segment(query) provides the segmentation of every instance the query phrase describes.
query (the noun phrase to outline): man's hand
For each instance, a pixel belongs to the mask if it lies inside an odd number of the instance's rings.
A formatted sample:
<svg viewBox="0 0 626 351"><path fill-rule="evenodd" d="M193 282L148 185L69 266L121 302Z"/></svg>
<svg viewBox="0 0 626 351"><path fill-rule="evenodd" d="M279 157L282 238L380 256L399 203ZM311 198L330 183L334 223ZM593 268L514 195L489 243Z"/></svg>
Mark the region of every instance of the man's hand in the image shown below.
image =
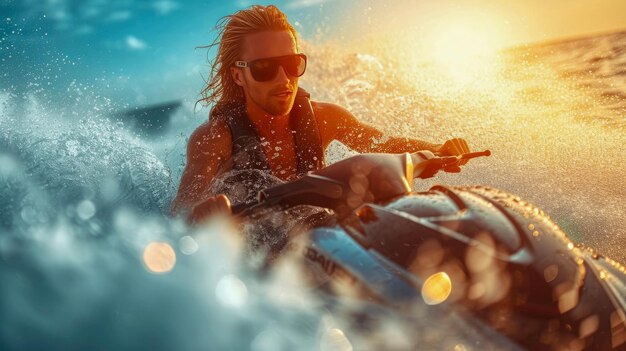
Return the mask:
<svg viewBox="0 0 626 351"><path fill-rule="evenodd" d="M469 146L465 140L461 138L454 138L446 141L436 152L436 153L442 156L455 156L471 152L470 151ZM444 171L454 173L460 172L460 166L466 164L468 160L461 160L458 165L449 166L443 169Z"/></svg>
<svg viewBox="0 0 626 351"><path fill-rule="evenodd" d="M224 215L231 215L232 213L231 205L229 199L225 195L221 194L214 197L211 197L197 204L193 208L187 220L191 223L199 223L205 220L210 216L219 214Z"/></svg>

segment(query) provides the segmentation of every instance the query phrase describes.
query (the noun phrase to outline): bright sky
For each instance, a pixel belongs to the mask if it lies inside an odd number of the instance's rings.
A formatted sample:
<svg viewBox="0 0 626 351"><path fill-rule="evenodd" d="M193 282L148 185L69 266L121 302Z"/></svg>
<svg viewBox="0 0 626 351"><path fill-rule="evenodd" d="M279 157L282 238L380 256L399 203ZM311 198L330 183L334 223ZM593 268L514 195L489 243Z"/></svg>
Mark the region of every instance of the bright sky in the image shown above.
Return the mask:
<svg viewBox="0 0 626 351"><path fill-rule="evenodd" d="M115 77L112 94L120 98L132 97L131 104L143 104L191 96L195 98L202 83L198 78L206 58L206 51L193 48L210 43L213 35L211 30L218 18L254 3L248 0L226 1L136 0L103 2L99 0L58 0L30 2L12 1L0 3L0 61L4 71L0 76L0 89L25 89L35 83L41 86L60 86L59 92L74 80L90 84L110 84ZM402 0L389 1L375 0L282 0L278 1L261 1L262 4L274 3L285 11L305 39L321 34L321 38L351 39L386 34L423 44L423 52L435 55L448 55L451 42L468 41L468 47L500 48L527 42L536 42L626 28L626 1L622 0Z"/></svg>
<svg viewBox="0 0 626 351"><path fill-rule="evenodd" d="M426 41L436 41L439 37L439 33L449 30L463 30L489 37L500 47L508 47L526 43L588 35L608 31L626 29L626 1L622 0L474 0L448 0L426 1L397 0L393 1L376 1L350 2L350 11L345 12L346 20L356 36L368 27L373 27L381 31L389 31L401 36L411 35L412 30L418 31L420 39ZM332 23L337 26L341 24Z"/></svg>
<svg viewBox="0 0 626 351"><path fill-rule="evenodd" d="M512 42L522 43L530 41L540 41L558 38L575 36L626 28L626 1L620 0L553 0L549 1L533 0L517 0L510 3L517 3L513 10L508 10L502 6L495 14L505 17L510 23L514 33L511 37Z"/></svg>

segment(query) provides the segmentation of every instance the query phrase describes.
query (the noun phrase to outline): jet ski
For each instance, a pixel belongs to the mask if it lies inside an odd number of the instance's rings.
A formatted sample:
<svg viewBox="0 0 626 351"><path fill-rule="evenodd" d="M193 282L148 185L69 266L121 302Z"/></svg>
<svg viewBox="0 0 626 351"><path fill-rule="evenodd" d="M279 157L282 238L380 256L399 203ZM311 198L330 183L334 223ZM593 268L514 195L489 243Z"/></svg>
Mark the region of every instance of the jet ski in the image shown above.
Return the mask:
<svg viewBox="0 0 626 351"><path fill-rule="evenodd" d="M489 151L442 157L426 150L410 154L366 154L353 156L296 180L262 190L255 201L234 205L233 213L241 217L253 218L268 210L285 210L304 205L325 208L325 215L305 222L312 223L309 230L294 237L281 251L296 253L303 261L319 286L336 294L351 290L361 298L402 311L416 304L437 308L452 308L466 312L522 348L533 350L587 349L592 350L626 350L626 269L619 263L573 242L544 211L517 196L487 186L434 186L426 191L414 190L414 180L433 177L439 170L452 165L461 165L473 158L490 155Z"/></svg>

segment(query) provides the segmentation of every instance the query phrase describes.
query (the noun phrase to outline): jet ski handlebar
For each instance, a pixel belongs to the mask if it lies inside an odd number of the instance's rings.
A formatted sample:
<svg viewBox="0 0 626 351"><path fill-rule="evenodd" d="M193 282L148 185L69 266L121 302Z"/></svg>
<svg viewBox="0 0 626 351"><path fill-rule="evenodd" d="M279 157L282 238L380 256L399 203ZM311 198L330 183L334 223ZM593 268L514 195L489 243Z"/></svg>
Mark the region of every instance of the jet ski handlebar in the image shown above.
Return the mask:
<svg viewBox="0 0 626 351"><path fill-rule="evenodd" d="M473 158L482 157L484 156L487 157L491 155L491 151L490 150L486 150L484 151L467 153L455 156L446 156L438 157L443 160L441 161L447 164L449 162L452 164L458 162L462 160L468 160Z"/></svg>
<svg viewBox="0 0 626 351"><path fill-rule="evenodd" d="M425 179L433 177L438 171L451 166L460 166L466 163L470 159L485 156L491 156L491 150L486 150L484 151L467 153L453 156L438 156L429 151L419 151L411 154L412 164L413 162L413 178L418 178Z"/></svg>
<svg viewBox="0 0 626 351"><path fill-rule="evenodd" d="M375 202L410 193L413 189L413 179L418 178L425 179L433 176L439 171L447 167L455 165L459 166L465 163L463 161L479 157L492 155L489 150L469 153L453 156L438 156L429 151L425 150L413 153L395 154L360 154L343 160L324 168L310 173L296 180L271 187L259 192L257 200L250 203L243 203L232 206L232 213L236 215L247 215L257 209L278 206L285 208L301 205L309 205L323 207L342 213L352 211L358 204L354 201L355 193L362 197L364 201Z"/></svg>

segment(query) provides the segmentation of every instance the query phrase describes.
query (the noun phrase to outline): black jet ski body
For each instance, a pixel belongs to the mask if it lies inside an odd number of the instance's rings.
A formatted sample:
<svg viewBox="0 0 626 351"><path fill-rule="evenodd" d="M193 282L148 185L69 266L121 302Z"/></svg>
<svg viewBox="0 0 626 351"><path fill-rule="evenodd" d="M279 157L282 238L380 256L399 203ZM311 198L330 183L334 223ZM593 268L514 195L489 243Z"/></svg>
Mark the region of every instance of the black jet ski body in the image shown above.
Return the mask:
<svg viewBox="0 0 626 351"><path fill-rule="evenodd" d="M591 250L574 244L550 217L540 209L518 197L497 189L482 186L460 187L433 186L429 191L416 192L407 186L409 179L432 176L432 161L419 163L420 158L409 158L407 154L381 161L385 157L362 155L346 160L294 182L260 192L260 202L289 207L298 204L325 205L335 212L333 220L324 222L305 234L304 245L295 246L320 284L333 291L333 285L354 285L366 296L399 310L407 310L411 304L424 304L463 309L524 348L535 350L581 349L600 350L626 349L626 269L622 265Z"/></svg>
<svg viewBox="0 0 626 351"><path fill-rule="evenodd" d="M499 190L486 187L450 187L436 186L425 192L411 193L381 204L364 204L335 226L314 229L309 235L311 244L302 252L319 277L322 272L335 279L352 280L365 287L385 303L400 307L417 301L432 304L440 303L460 305L527 349L568 349L573 345L595 350L624 349L626 340L624 322L626 279L623 266L588 249L573 244L553 221L541 210L517 197ZM423 291L425 280L445 273L449 282L450 291L443 301L430 301Z"/></svg>

